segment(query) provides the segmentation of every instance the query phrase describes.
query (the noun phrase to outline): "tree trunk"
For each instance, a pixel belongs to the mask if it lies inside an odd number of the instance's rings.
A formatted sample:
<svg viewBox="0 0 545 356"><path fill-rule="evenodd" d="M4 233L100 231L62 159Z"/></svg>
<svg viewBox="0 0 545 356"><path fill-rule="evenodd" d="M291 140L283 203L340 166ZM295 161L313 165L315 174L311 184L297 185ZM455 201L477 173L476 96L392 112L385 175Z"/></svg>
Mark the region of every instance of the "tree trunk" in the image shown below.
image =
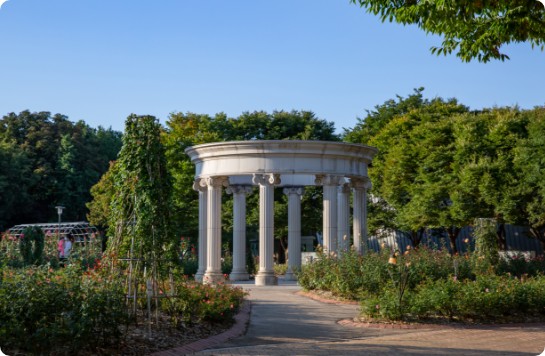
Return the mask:
<svg viewBox="0 0 545 356"><path fill-rule="evenodd" d="M502 251L506 251L507 249L506 235L505 224L503 223L499 223L497 230L497 232L499 248Z"/></svg>
<svg viewBox="0 0 545 356"><path fill-rule="evenodd" d="M413 248L418 249L420 243L423 237L423 236L425 229L423 228L421 228L415 231L411 231L408 237L412 244Z"/></svg>
<svg viewBox="0 0 545 356"><path fill-rule="evenodd" d="M447 233L449 237L449 239L451 250L451 255L453 255L453 256L458 254L458 250L456 245L456 241L458 237L460 231L460 227L456 227L452 226L454 227L447 228Z"/></svg>

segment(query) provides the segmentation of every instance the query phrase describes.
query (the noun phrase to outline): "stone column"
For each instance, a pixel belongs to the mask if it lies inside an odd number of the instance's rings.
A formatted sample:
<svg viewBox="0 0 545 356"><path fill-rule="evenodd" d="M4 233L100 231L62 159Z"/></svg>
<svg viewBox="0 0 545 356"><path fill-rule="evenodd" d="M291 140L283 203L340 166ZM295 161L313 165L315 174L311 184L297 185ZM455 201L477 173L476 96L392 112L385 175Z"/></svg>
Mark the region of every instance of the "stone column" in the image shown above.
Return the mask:
<svg viewBox="0 0 545 356"><path fill-rule="evenodd" d="M285 276L285 280L296 280L295 272L301 269L301 197L304 192L304 187L287 187L282 190L288 197L288 268Z"/></svg>
<svg viewBox="0 0 545 356"><path fill-rule="evenodd" d="M250 186L234 185L226 188L227 194L233 194L233 267L229 279L234 281L249 280L249 275L246 266L246 195L250 193L254 189Z"/></svg>
<svg viewBox="0 0 545 356"><path fill-rule="evenodd" d="M368 252L368 219L367 200L368 192L372 187L371 179L367 178L364 185L363 196L363 215L362 232L362 236L363 252L364 254Z"/></svg>
<svg viewBox="0 0 545 356"><path fill-rule="evenodd" d="M345 183L338 187L338 222L337 237L338 249L340 253L348 251L350 247L350 223L349 219L350 211L350 189L349 185Z"/></svg>
<svg viewBox="0 0 545 356"><path fill-rule="evenodd" d="M260 193L260 216L259 239L259 271L255 278L255 282L256 286L273 285L277 285L277 279L274 273L274 263L273 259L274 249L274 185L279 184L280 180L279 175L275 174L254 174L253 179L253 183L259 185Z"/></svg>
<svg viewBox="0 0 545 356"><path fill-rule="evenodd" d="M365 254L367 247L367 213L366 192L370 187L370 183L369 179L352 179L351 184L354 193L353 200L353 223L354 245L355 250L360 254Z"/></svg>
<svg viewBox="0 0 545 356"><path fill-rule="evenodd" d="M201 282L203 281L203 277L207 266L206 253L207 255L207 205L208 189L206 185L206 181L203 179L196 179L193 185L193 189L199 192L199 219L198 242L198 269L195 278L196 281Z"/></svg>
<svg viewBox="0 0 545 356"><path fill-rule="evenodd" d="M337 248L337 191L341 178L340 176L330 175L317 175L315 183L323 186L323 248L325 253L336 252Z"/></svg>
<svg viewBox="0 0 545 356"><path fill-rule="evenodd" d="M208 188L207 221L207 267L203 279L204 283L214 284L225 280L221 270L221 233L222 229L221 220L222 187L227 185L229 178L222 176L210 177L206 178L206 184Z"/></svg>

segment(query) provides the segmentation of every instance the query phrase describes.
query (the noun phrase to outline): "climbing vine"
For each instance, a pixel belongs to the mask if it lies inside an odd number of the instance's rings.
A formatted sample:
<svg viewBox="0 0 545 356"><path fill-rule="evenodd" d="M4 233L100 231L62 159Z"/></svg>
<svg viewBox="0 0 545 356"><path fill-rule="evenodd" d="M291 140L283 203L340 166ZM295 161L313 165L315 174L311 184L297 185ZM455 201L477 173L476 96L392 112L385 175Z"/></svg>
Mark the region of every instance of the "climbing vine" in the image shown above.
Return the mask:
<svg viewBox="0 0 545 356"><path fill-rule="evenodd" d="M175 260L175 237L173 231L170 211L172 186L170 177L166 167L165 150L160 140L161 134L161 126L154 116L138 116L133 114L127 118L123 144L113 174L114 194L111 201L111 212L108 223L110 236L113 237L109 247L109 256L125 258L129 255L144 262L137 267L141 270L143 266L148 266L148 271L153 263L155 272L166 272L168 263Z"/></svg>

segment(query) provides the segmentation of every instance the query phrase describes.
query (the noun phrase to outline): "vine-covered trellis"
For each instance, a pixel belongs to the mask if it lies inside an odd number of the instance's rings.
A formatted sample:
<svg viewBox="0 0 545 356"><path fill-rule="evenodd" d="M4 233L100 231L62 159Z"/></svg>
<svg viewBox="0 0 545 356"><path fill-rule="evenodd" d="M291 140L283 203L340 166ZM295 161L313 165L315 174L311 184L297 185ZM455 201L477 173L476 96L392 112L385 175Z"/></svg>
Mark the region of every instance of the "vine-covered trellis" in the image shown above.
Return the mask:
<svg viewBox="0 0 545 356"><path fill-rule="evenodd" d="M147 299L148 316L151 326L151 300L158 302L159 288L158 284L160 280L168 279L173 264L176 260L176 239L173 232L171 208L172 184L167 168L164 147L161 142L161 127L155 117L131 115L127 118L122 148L112 173L114 192L110 206L111 210L109 218L109 235L111 239L106 253L105 264L111 263L112 273L120 271L126 275L127 301L136 319L139 299Z"/></svg>

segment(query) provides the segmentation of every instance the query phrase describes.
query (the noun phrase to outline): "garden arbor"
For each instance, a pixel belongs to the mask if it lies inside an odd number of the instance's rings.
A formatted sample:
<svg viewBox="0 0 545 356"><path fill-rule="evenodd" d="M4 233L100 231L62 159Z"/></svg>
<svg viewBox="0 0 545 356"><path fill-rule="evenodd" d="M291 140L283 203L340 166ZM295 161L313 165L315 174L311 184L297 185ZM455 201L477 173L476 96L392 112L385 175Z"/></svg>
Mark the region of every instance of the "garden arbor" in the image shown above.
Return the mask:
<svg viewBox="0 0 545 356"><path fill-rule="evenodd" d="M277 283L273 268L274 226L274 189L281 186L288 197L288 266L287 279L295 279L293 272L301 266L301 197L305 187L319 185L323 187L323 248L327 253L349 248L350 235L349 216L350 192L353 191L353 234L355 247L361 254L366 244L366 194L371 185L366 172L377 149L368 146L338 142L286 140L260 141L255 140L204 144L190 147L185 150L196 167L194 187L199 193L199 266L196 279L208 283L215 283L224 279L221 270L221 197L223 187L234 196L233 251L233 269L229 279L234 280L248 279L245 260L246 195L251 193L254 187L259 187L259 226L259 269L255 280L256 285L273 285Z"/></svg>

